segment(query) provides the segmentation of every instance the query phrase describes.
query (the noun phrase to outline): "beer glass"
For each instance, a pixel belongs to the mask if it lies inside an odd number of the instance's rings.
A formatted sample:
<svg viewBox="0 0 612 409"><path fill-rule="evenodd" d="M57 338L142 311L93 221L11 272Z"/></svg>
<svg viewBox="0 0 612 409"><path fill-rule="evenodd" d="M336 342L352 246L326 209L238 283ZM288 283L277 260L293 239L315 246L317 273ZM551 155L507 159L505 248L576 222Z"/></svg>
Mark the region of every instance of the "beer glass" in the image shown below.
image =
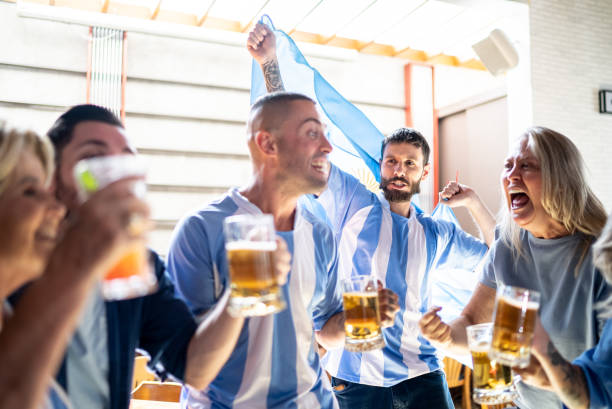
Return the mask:
<svg viewBox="0 0 612 409"><path fill-rule="evenodd" d="M524 288L502 285L497 289L494 317L494 326L490 354L492 359L509 366L523 368L529 366L531 346L540 298L540 294L536 291L524 289Z"/></svg>
<svg viewBox="0 0 612 409"><path fill-rule="evenodd" d="M467 333L468 345L472 357L473 365L473 399L476 403L488 405L495 405L510 402L517 397L514 386L511 368L498 362L490 359L488 353L491 343L493 326L491 322L469 326L466 329Z"/></svg>
<svg viewBox="0 0 612 409"><path fill-rule="evenodd" d="M135 244L125 249L124 255L118 262L104 277L102 283L102 292L105 299L118 300L142 296L150 293L157 288L157 281L149 263L147 248L140 244ZM73 169L80 201L84 202L95 192L114 182L126 177L137 176L145 176L146 170L143 160L133 155L115 155L80 160ZM144 220L134 219L129 221L129 228L133 229L135 233L141 233L145 226ZM143 196L146 192L146 185L144 181L134 182L133 188L136 195Z"/></svg>
<svg viewBox="0 0 612 409"><path fill-rule="evenodd" d="M370 276L355 276L342 280L343 300L345 319L345 350L353 352L360 352L383 348L385 343L382 333L379 308L378 291L378 284L376 279Z"/></svg>
<svg viewBox="0 0 612 409"><path fill-rule="evenodd" d="M239 316L262 316L283 310L285 306L282 290L278 283L274 266L274 253L276 249L275 232L272 215L264 214L260 215L244 215L230 216L224 220L224 228L225 246L228 261L231 291L229 305L229 310L232 315Z"/></svg>

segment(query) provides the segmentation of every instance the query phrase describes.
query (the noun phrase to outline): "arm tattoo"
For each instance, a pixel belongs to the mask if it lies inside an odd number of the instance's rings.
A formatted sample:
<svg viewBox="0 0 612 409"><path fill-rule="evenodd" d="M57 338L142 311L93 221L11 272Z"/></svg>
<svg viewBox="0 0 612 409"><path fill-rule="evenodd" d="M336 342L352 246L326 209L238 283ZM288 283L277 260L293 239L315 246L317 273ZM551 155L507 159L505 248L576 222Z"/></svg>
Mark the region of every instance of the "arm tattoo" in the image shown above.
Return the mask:
<svg viewBox="0 0 612 409"><path fill-rule="evenodd" d="M568 407L573 408L589 408L589 395L584 374L580 368L566 361L556 349L550 340L547 346L547 353L550 358L552 366L562 372L554 371L558 374L563 376L557 379L558 383L561 388L557 388L557 392L559 396Z"/></svg>
<svg viewBox="0 0 612 409"><path fill-rule="evenodd" d="M265 80L266 88L268 92L283 91L285 90L284 86L280 72L278 62L275 58L274 60L264 63L262 67Z"/></svg>

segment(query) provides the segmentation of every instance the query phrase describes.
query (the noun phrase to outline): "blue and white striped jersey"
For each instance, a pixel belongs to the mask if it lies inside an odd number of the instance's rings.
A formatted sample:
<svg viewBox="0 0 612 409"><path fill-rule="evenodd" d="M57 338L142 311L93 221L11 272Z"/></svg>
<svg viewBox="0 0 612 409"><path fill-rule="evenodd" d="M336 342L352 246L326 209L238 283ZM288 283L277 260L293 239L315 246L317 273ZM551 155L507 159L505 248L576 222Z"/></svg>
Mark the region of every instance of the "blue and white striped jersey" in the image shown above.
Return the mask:
<svg viewBox="0 0 612 409"><path fill-rule="evenodd" d="M328 380L320 366L313 329L320 330L330 317L342 310L342 301L336 278L337 264L336 247L331 230L308 211L298 206L293 231L277 232L287 243L292 260L288 283L282 287L288 308L274 315L247 319L231 356L214 381L204 391L183 388L180 404L184 408L336 408L337 404ZM194 313L200 315L214 306L228 284L228 269L221 222L225 217L237 214L261 214L260 209L251 203L233 188L223 198L184 218L175 229L168 257L168 269L175 283L177 293L184 298Z"/></svg>
<svg viewBox="0 0 612 409"><path fill-rule="evenodd" d="M455 224L432 219L412 205L409 219L391 212L388 203L382 194L377 195L369 191L355 178L332 166L327 190L316 200L309 199L311 208L327 210L327 222L333 226L338 240L338 273L340 277L355 275L374 275L399 296L400 309L392 327L383 330L387 347L380 350L363 353L354 353L339 349L329 351L323 359L324 366L332 376L353 382L371 385L388 387L403 381L442 368L436 349L420 335L418 321L420 317L431 305L431 293L432 277L436 269L460 267L469 270L474 269L487 251L487 245L459 229ZM342 196L351 191L350 197Z"/></svg>

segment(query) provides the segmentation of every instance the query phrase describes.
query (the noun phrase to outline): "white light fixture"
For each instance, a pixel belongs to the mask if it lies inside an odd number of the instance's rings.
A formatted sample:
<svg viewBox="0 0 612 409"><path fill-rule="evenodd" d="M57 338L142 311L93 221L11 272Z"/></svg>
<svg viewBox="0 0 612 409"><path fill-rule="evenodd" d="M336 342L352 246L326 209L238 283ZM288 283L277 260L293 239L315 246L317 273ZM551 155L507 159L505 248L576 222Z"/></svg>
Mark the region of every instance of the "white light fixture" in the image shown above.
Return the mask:
<svg viewBox="0 0 612 409"><path fill-rule="evenodd" d="M486 38L472 46L472 47L484 65L492 74L496 76L504 73L518 64L519 60L517 51L503 31L499 29L495 29Z"/></svg>

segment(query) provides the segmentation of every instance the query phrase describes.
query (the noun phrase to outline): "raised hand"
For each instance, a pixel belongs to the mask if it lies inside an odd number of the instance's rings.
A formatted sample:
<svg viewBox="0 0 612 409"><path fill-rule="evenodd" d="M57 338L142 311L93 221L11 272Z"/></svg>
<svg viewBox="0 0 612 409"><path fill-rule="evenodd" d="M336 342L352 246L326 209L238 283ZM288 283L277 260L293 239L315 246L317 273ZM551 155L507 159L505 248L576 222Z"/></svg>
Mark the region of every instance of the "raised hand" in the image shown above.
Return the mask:
<svg viewBox="0 0 612 409"><path fill-rule="evenodd" d="M254 59L261 65L273 60L276 60L276 41L275 34L264 24L258 22L248 35L247 44L247 49Z"/></svg>
<svg viewBox="0 0 612 409"><path fill-rule="evenodd" d="M440 307L433 307L420 318L419 325L423 336L430 341L443 346L448 345L451 341L451 328L449 325L442 321L438 313L442 308Z"/></svg>
<svg viewBox="0 0 612 409"><path fill-rule="evenodd" d="M469 208L476 195L473 189L466 185L460 184L454 181L450 181L443 189L439 194L440 199L445 201L443 203L451 207L459 207L463 206Z"/></svg>

